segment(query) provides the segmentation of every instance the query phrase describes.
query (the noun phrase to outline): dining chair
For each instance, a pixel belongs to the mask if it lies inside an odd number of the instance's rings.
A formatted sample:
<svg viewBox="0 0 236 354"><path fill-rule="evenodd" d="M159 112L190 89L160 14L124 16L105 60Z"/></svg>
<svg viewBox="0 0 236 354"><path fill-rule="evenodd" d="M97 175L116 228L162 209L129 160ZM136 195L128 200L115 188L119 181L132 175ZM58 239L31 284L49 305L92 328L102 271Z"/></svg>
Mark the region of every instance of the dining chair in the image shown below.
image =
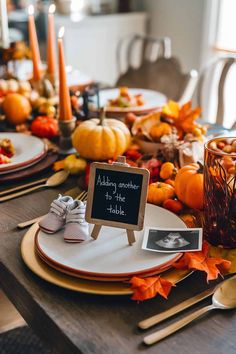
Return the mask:
<svg viewBox="0 0 236 354"><path fill-rule="evenodd" d="M116 83L116 86L124 86L148 89L158 91L166 95L168 99L171 99L183 103L191 99L197 83L198 74L196 70L192 70L186 73L182 71L181 65L178 59L171 56L171 40L167 37L154 39L150 37L145 37L136 35L127 43L125 49L121 46L125 43L121 41L118 46L117 55L118 71L120 75ZM122 66L122 58L123 60L123 69ZM123 70L124 66L125 61L125 70Z"/></svg>
<svg viewBox="0 0 236 354"><path fill-rule="evenodd" d="M145 60L150 62L154 62L158 57L165 57L167 58L171 56L171 39L167 37L157 38L135 34L134 35L126 36L122 38L118 43L116 52L117 64L117 68L118 76L122 75L130 69L128 68L136 68L140 67Z"/></svg>
<svg viewBox="0 0 236 354"><path fill-rule="evenodd" d="M210 120L205 111L207 107L209 112L210 110L209 105L211 105L215 112L213 118L215 123L224 126L225 122L225 109L226 93L225 95L226 82L233 64L236 63L236 56L221 56L213 60L202 69L200 73L199 80L197 86L197 102L199 106L203 108L202 117L206 120ZM211 116L212 119L212 113Z"/></svg>

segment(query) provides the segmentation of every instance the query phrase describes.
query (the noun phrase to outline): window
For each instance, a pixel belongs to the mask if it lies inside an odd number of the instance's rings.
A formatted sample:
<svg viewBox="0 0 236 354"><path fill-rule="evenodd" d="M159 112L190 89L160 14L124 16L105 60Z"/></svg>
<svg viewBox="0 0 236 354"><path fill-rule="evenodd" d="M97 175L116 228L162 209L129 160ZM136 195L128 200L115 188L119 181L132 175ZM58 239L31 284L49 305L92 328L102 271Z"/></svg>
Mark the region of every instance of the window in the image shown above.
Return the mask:
<svg viewBox="0 0 236 354"><path fill-rule="evenodd" d="M206 25L204 50L203 54L202 66L205 67L210 59L221 57L225 55L236 57L236 23L235 19L236 7L236 0L208 0L209 9L206 13L206 19L205 21ZM228 73L225 85L224 96L225 109L224 116L224 125L227 127L231 127L236 120L236 64L233 64ZM203 110L203 118L213 123L216 115L217 91L217 76L219 72L218 71L209 73L209 79L207 87L204 89Z"/></svg>
<svg viewBox="0 0 236 354"><path fill-rule="evenodd" d="M220 5L219 14L219 18L218 31L216 41L216 47L222 48L230 51L231 50L236 53L236 23L235 19L236 9L236 1L234 0L221 0Z"/></svg>

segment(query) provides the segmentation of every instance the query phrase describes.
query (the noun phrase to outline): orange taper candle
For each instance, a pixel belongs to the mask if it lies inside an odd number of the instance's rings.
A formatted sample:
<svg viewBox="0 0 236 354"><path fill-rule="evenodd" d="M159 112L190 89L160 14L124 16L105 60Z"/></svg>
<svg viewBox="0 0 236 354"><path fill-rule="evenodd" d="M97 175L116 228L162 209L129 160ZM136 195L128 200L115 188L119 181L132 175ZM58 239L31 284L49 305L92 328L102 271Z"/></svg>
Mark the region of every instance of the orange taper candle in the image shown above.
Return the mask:
<svg viewBox="0 0 236 354"><path fill-rule="evenodd" d="M65 69L65 65L64 50L63 45L64 27L61 27L59 31L58 38L58 52L59 74L59 119L62 120L67 121L72 119L72 113L70 97L69 90L67 85L67 81Z"/></svg>
<svg viewBox="0 0 236 354"><path fill-rule="evenodd" d="M32 55L33 67L33 80L38 82L41 78L41 74L40 70L41 68L41 64L39 48L36 30L34 16L34 9L33 5L29 5L28 10L28 19L29 39L30 47Z"/></svg>
<svg viewBox="0 0 236 354"><path fill-rule="evenodd" d="M47 72L49 79L52 83L53 84L55 84L56 61L55 39L54 20L55 4L51 4L49 7L48 16L48 28L47 47Z"/></svg>

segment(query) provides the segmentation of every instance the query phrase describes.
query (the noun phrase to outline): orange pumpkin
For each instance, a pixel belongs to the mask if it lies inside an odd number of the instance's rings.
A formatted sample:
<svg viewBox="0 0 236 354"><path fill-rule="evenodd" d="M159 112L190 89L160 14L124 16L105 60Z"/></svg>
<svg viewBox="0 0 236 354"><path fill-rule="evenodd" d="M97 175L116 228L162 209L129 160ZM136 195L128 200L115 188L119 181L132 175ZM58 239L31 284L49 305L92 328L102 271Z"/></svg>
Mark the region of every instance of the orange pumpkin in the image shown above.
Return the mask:
<svg viewBox="0 0 236 354"><path fill-rule="evenodd" d="M176 170L176 169L173 163L169 162L166 162L162 164L160 172L160 177L165 180L166 179L167 179L171 178L174 174Z"/></svg>
<svg viewBox="0 0 236 354"><path fill-rule="evenodd" d="M20 94L16 93L11 93L6 96L6 97L3 102L2 107L7 119L11 124L16 125L21 124L25 122L29 116L31 112L31 106L27 98L24 96Z"/></svg>
<svg viewBox="0 0 236 354"><path fill-rule="evenodd" d="M114 159L118 156L123 154L127 149L130 143L131 136L129 130L124 123L118 120L110 118L106 120L104 112L100 115L100 119L91 119L83 122L77 127L72 136L72 143L75 148L81 156L87 159L98 161L102 161L110 159Z"/></svg>
<svg viewBox="0 0 236 354"><path fill-rule="evenodd" d="M163 135L167 135L171 134L171 127L168 123L162 122L164 123L161 123L152 127L150 131L150 135L154 141L158 141Z"/></svg>
<svg viewBox="0 0 236 354"><path fill-rule="evenodd" d="M151 183L148 188L148 202L157 205L162 205L165 200L174 198L175 194L175 190L174 189L171 185L161 182L154 182L156 183Z"/></svg>
<svg viewBox="0 0 236 354"><path fill-rule="evenodd" d="M178 172L176 176L175 183L175 191L178 198L181 201L189 207L195 209L199 209L199 210L203 209L203 174L202 167L196 163L192 163L181 168Z"/></svg>

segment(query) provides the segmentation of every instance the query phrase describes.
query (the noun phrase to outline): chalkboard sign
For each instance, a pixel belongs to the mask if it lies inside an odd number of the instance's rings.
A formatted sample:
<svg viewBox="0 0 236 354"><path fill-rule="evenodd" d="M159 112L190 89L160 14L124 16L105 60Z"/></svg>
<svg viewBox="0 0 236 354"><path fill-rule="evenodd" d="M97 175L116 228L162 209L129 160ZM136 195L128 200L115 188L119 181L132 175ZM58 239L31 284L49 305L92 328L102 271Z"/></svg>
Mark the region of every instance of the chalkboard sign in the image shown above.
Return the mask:
<svg viewBox="0 0 236 354"><path fill-rule="evenodd" d="M118 163L109 164L103 163L92 163L91 165L86 214L86 220L90 223L100 225L114 226L131 230L141 230L143 227L145 207L146 201L149 176L149 171L145 169L130 167L126 164Z"/></svg>

